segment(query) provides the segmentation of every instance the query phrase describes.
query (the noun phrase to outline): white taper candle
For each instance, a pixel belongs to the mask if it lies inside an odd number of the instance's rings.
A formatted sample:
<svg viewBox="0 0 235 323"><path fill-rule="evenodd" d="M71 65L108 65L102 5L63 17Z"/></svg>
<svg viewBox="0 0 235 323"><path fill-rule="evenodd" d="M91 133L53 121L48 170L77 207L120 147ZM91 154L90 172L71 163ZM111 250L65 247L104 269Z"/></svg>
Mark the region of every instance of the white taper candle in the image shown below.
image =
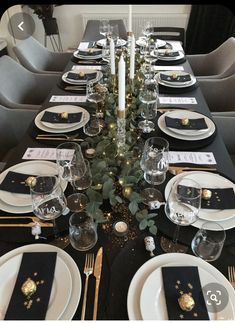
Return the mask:
<svg viewBox="0 0 235 323"><path fill-rule="evenodd" d="M115 48L113 39L111 37L110 42L110 59L111 71L111 75L115 75Z"/></svg>
<svg viewBox="0 0 235 323"><path fill-rule="evenodd" d="M126 110L125 109L125 69L126 71L125 62L122 54L121 56L118 65L118 109L122 111Z"/></svg>
<svg viewBox="0 0 235 323"><path fill-rule="evenodd" d="M131 38L130 56L130 79L134 79L135 67L135 40L134 33Z"/></svg>
<svg viewBox="0 0 235 323"><path fill-rule="evenodd" d="M129 5L129 9L128 24L128 32L132 32L132 5Z"/></svg>

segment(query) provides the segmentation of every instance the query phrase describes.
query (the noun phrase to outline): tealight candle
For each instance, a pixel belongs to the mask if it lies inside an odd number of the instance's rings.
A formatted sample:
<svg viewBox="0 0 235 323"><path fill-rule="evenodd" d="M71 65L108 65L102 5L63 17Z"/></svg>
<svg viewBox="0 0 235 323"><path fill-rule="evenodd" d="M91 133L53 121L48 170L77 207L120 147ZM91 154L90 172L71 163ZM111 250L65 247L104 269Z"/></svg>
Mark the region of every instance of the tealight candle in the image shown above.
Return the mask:
<svg viewBox="0 0 235 323"><path fill-rule="evenodd" d="M85 150L85 156L88 158L93 158L95 156L96 152L97 151L93 148L89 148Z"/></svg>
<svg viewBox="0 0 235 323"><path fill-rule="evenodd" d="M113 228L114 226L114 231L117 236L122 236L126 235L126 234L128 231L128 226L126 222L122 221L117 221L119 222L115 222Z"/></svg>

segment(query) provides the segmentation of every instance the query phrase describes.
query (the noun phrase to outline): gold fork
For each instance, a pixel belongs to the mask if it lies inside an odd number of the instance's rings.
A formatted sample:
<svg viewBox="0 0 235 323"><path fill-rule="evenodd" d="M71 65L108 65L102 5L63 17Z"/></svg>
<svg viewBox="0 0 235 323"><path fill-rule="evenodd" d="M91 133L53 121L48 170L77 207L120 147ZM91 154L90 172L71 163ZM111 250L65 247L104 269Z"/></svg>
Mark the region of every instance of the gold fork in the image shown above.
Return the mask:
<svg viewBox="0 0 235 323"><path fill-rule="evenodd" d="M234 289L235 289L235 267L233 266L228 266L228 275L229 281Z"/></svg>
<svg viewBox="0 0 235 323"><path fill-rule="evenodd" d="M86 276L84 292L83 302L82 309L81 320L83 320L85 319L86 305L87 298L88 282L89 276L93 273L94 263L94 254L86 254L86 256L84 268L84 273Z"/></svg>
<svg viewBox="0 0 235 323"><path fill-rule="evenodd" d="M61 133L63 134L58 134L54 133L56 134L38 134L36 138L36 139L45 140L67 140L80 141L84 141L84 139L81 139L77 137L79 136L78 134L69 136L70 135L65 134Z"/></svg>
<svg viewBox="0 0 235 323"><path fill-rule="evenodd" d="M204 167L187 167L181 166L183 167L177 166L169 166L169 171L175 175L179 174L185 171L195 171L193 170L198 171L217 171L217 169L216 168Z"/></svg>

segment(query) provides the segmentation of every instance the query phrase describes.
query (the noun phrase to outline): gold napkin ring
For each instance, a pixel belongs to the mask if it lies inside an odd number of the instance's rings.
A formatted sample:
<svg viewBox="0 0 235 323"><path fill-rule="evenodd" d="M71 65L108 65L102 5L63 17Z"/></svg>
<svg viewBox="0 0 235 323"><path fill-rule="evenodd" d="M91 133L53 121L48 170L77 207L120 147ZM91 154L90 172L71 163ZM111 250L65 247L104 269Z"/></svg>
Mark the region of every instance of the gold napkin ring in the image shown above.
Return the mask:
<svg viewBox="0 0 235 323"><path fill-rule="evenodd" d="M211 191L207 189L203 189L202 192L202 198L205 200L209 200L211 198L212 194L212 192Z"/></svg>
<svg viewBox="0 0 235 323"><path fill-rule="evenodd" d="M195 304L195 302L192 296L186 293L182 294L178 300L178 301L180 308L184 311L190 311L194 308Z"/></svg>
<svg viewBox="0 0 235 323"><path fill-rule="evenodd" d="M34 187L36 184L36 178L34 176L30 176L26 178L28 179L25 180L25 184L30 187Z"/></svg>
<svg viewBox="0 0 235 323"><path fill-rule="evenodd" d="M190 123L188 118L182 118L181 120L181 124L184 126L190 125L188 124Z"/></svg>
<svg viewBox="0 0 235 323"><path fill-rule="evenodd" d="M30 277L22 284L21 289L22 293L28 298L32 296L36 291L37 289L37 285L34 280L33 281Z"/></svg>

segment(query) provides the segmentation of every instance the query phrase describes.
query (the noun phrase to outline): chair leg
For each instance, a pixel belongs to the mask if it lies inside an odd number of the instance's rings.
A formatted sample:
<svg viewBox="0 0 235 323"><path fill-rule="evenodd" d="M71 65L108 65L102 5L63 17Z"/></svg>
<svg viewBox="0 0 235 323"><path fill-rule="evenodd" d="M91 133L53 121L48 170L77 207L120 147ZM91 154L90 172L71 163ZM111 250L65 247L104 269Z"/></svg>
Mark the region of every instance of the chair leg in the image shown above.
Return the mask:
<svg viewBox="0 0 235 323"><path fill-rule="evenodd" d="M51 45L52 45L54 52L55 50L54 46L51 35L48 37L50 37Z"/></svg>

